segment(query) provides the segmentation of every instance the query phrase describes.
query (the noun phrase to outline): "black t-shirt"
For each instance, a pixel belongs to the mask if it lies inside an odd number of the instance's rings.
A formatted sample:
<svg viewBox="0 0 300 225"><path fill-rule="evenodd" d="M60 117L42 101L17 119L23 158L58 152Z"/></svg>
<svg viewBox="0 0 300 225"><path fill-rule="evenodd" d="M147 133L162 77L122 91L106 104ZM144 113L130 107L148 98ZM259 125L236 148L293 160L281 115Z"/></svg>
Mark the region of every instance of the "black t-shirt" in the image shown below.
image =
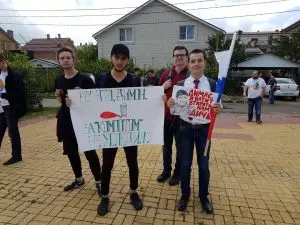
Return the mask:
<svg viewBox="0 0 300 225"><path fill-rule="evenodd" d="M67 90L70 89L91 89L95 88L95 85L91 78L87 76L82 75L78 72L74 77L70 79L66 79L64 75L63 75L59 77L55 80L55 89L62 89L63 91L62 102L59 113L58 118L58 127L60 134L62 138L67 137L74 137L75 135L71 119L70 110L66 105L65 100L67 94Z"/></svg>
<svg viewBox="0 0 300 225"><path fill-rule="evenodd" d="M150 76L148 76L147 81L147 86L151 85L154 86L159 86L159 79L156 75L152 77Z"/></svg>
<svg viewBox="0 0 300 225"><path fill-rule="evenodd" d="M112 76L110 71L109 73L107 73L105 77L104 82L103 88L112 88L129 87L136 87L141 86L139 81L137 77L136 76L129 73L128 72L126 76L121 82L117 82Z"/></svg>
<svg viewBox="0 0 300 225"><path fill-rule="evenodd" d="M275 90L277 83L276 79L270 79L269 83L270 87L271 90Z"/></svg>

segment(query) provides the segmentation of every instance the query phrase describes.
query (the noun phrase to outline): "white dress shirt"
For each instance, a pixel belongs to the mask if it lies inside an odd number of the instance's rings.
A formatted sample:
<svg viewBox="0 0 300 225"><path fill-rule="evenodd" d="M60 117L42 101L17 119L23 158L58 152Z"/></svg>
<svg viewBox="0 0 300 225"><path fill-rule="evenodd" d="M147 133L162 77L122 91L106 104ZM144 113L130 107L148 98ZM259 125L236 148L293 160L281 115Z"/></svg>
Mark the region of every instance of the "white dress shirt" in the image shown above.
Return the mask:
<svg viewBox="0 0 300 225"><path fill-rule="evenodd" d="M6 93L5 84L6 77L8 76L8 72L6 71L1 71L0 76L1 84L2 82L3 87L0 87L0 93ZM1 107L4 106L8 106L9 104L8 100L0 97L0 103Z"/></svg>
<svg viewBox="0 0 300 225"><path fill-rule="evenodd" d="M197 89L210 92L211 91L210 84L207 78L203 74L199 80L198 88ZM206 124L208 123L206 122L205 124L202 120L195 118L189 119L188 116L180 116L180 118L186 122L187 122L193 125ZM187 87L195 89L195 85L194 81L195 79L191 76L187 78L184 83L184 87Z"/></svg>

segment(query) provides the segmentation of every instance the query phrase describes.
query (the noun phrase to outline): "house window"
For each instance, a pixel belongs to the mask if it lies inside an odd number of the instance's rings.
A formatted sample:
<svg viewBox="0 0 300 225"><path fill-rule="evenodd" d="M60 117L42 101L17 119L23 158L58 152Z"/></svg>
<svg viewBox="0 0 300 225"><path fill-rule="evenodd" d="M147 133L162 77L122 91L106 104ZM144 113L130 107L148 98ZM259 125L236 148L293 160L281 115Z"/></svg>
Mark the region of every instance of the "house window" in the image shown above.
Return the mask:
<svg viewBox="0 0 300 225"><path fill-rule="evenodd" d="M195 26L193 25L188 25L184 26L180 26L180 30L179 39L182 40L195 40Z"/></svg>
<svg viewBox="0 0 300 225"><path fill-rule="evenodd" d="M120 41L127 42L133 41L132 28L121 28L120 31Z"/></svg>

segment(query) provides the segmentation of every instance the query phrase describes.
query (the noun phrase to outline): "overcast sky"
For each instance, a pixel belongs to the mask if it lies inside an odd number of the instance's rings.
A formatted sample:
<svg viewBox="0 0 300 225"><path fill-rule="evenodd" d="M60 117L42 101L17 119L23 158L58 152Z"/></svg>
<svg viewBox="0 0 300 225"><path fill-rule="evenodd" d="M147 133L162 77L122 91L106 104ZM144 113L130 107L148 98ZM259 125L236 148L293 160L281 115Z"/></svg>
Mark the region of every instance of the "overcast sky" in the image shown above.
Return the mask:
<svg viewBox="0 0 300 225"><path fill-rule="evenodd" d="M77 11L47 11L41 12L37 11L33 12L20 10L34 10L81 9L97 9L106 8L137 7L146 2L146 0L132 0L128 1L116 0L103 1L97 0L0 0L0 27L5 30L10 29L14 31L16 40L22 43L29 41L33 38L44 38L48 34L55 38L59 32L62 37L69 37L73 39L76 45L82 43L95 42L92 35L106 26L87 26L83 27L67 26L24 25L21 24L66 24L70 25L75 24L109 24L121 17L121 15L65 18L58 16L67 15L94 15L125 14L133 10L133 8L108 10L91 10L87 11L83 10ZM182 9L221 28L227 32L231 32L236 30L251 31L273 31L282 29L300 19L300 0L201 0L196 3L180 4L176 3L191 2L195 2L198 0L168 0L169 3L173 4ZM260 14L285 11L298 10L298 11L281 14L275 14L250 17L220 19L210 20L210 18L215 18L254 14ZM207 7L214 7L228 5L244 4L262 2L268 2L270 1L277 1L277 2L234 7L189 10L193 9ZM40 15L47 16L56 16L48 18L41 18ZM2 10L4 9L10 9L15 11ZM4 23L17 23L10 25ZM2 17L4 16L13 16L11 17ZM16 17L18 16L27 16L25 17ZM34 17L26 17L28 16L36 16Z"/></svg>

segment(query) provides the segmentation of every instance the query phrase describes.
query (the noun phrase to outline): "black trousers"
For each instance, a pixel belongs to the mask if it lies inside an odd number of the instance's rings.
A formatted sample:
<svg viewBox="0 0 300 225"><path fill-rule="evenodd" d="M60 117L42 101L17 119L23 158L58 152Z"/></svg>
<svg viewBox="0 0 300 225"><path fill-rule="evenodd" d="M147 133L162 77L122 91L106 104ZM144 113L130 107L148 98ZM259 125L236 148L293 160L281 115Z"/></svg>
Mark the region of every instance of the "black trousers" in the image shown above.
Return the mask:
<svg viewBox="0 0 300 225"><path fill-rule="evenodd" d="M108 195L109 191L109 187L111 178L111 172L113 168L114 164L114 162L118 148L111 148L107 149L103 149L103 160L101 182L102 190L102 194L104 195ZM132 190L136 190L138 186L138 178L139 172L137 158L137 146L127 146L129 147L124 147L124 149L126 156L127 164L129 168L130 189Z"/></svg>
<svg viewBox="0 0 300 225"><path fill-rule="evenodd" d="M63 140L63 144L64 152L66 152L70 162L71 166L76 178L78 178L82 177L82 170L81 161L78 150L78 146L77 141L75 137L71 137L69 138L64 138ZM86 159L88 160L90 169L95 179L95 181L100 181L101 179L101 168L99 159L97 154L95 150L90 150L92 151L88 151L84 152Z"/></svg>
<svg viewBox="0 0 300 225"><path fill-rule="evenodd" d="M7 128L8 128L8 132L10 140L11 140L12 152L12 157L16 159L20 159L22 158L21 151L21 142L20 135L18 127L18 121L11 107L12 106L3 106L3 113L0 113L0 146L1 148L2 141L5 134Z"/></svg>

